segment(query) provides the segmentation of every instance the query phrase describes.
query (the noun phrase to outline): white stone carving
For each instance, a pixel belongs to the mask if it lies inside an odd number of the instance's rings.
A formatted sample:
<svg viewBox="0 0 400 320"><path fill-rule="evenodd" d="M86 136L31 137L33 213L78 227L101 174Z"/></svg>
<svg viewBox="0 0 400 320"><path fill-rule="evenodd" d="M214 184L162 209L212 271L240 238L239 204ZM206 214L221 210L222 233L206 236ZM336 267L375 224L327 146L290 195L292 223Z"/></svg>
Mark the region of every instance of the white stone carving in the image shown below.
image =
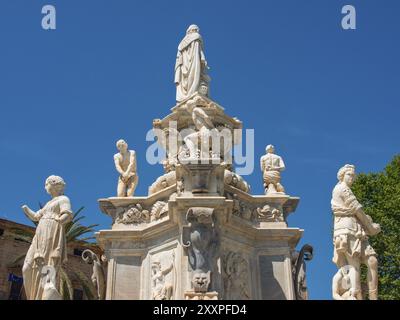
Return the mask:
<svg viewBox="0 0 400 320"><path fill-rule="evenodd" d="M225 183L234 187L245 192L250 192L250 185L239 175L229 170L225 170L224 175L224 181Z"/></svg>
<svg viewBox="0 0 400 320"><path fill-rule="evenodd" d="M381 230L379 224L373 223L371 217L365 214L360 203L357 200L351 189L355 176L355 166L346 164L338 172L337 177L339 181L333 190L331 204L334 217L334 253L333 262L342 270L337 273L333 280L334 299L340 295L342 298L362 300L363 296L361 291L360 270L360 265L365 264L368 268L368 293L370 301L378 298L378 269L377 254L369 243L368 237L378 234ZM342 285L343 279L350 279L351 285L349 289ZM348 291L348 294L343 292L343 290Z"/></svg>
<svg viewBox="0 0 400 320"><path fill-rule="evenodd" d="M157 201L153 206L150 215L150 221L154 221L159 219L166 215L168 212L168 203L164 201Z"/></svg>
<svg viewBox="0 0 400 320"><path fill-rule="evenodd" d="M195 25L190 25L186 32L186 35L179 44L178 49L175 67L175 77L174 81L176 85L176 100L179 102L188 98L196 92L206 95L208 94L208 84L210 80L209 76L207 74L208 65L204 55L202 38L199 32L199 28Z"/></svg>
<svg viewBox="0 0 400 320"><path fill-rule="evenodd" d="M163 164L165 173L152 184L147 197L112 197L99 199L100 209L114 220L111 230L100 230L96 236L110 261L107 280L107 299L173 299L212 300L226 297L233 299L296 299L295 287L292 282L292 267L289 255L301 238L303 229L287 228L286 217L296 209L299 198L286 195L280 183L280 173L284 167L282 159L272 153L264 156L262 164L268 195L251 195L249 186L244 179L235 173L232 164L232 147L242 142L236 130L244 128L242 122L226 114L224 108L208 97L208 85L207 66L202 48L202 41L196 26L191 26L185 38L179 46L175 71L177 102L172 108L170 113L153 121L154 134L160 147L165 150L166 158ZM241 255L230 254L224 266L223 259L226 253L220 250L221 245ZM171 252L169 248L176 248L176 261L171 261Z"/></svg>
<svg viewBox="0 0 400 320"><path fill-rule="evenodd" d="M135 224L146 223L150 222L150 214L149 210L145 210L140 204L134 204L125 209L116 219L116 223L129 224Z"/></svg>
<svg viewBox="0 0 400 320"><path fill-rule="evenodd" d="M355 289L352 285L352 281L350 271L353 267L351 266L345 266L340 268L333 278L332 283L332 295L335 300L357 300L356 295ZM354 271L352 269L352 274L354 274Z"/></svg>
<svg viewBox="0 0 400 320"><path fill-rule="evenodd" d="M219 244L218 235L215 230L214 219L214 208L200 207L191 207L186 214L186 219L189 223L189 225L183 227L182 234L182 240L183 244L188 250L189 263L192 269L192 289L196 292L207 293L211 283L211 273L213 269L215 260L215 255Z"/></svg>
<svg viewBox="0 0 400 320"><path fill-rule="evenodd" d="M261 167L263 174L265 193L268 194L280 193L284 194L286 192L280 182L281 178L281 172L285 169L285 165L282 158L274 153L275 149L273 145L268 145L266 148L266 155L262 156L260 161Z"/></svg>
<svg viewBox="0 0 400 320"><path fill-rule="evenodd" d="M258 220L262 221L273 222L277 222L284 221L283 215L281 209L268 204L267 203L264 207L256 209L257 215Z"/></svg>
<svg viewBox="0 0 400 320"><path fill-rule="evenodd" d="M251 298L249 286L249 269L248 262L244 259L240 253L230 251L223 256L224 278L223 277L224 286L225 300L247 300Z"/></svg>
<svg viewBox="0 0 400 320"><path fill-rule="evenodd" d="M117 195L119 197L129 197L133 196L133 195L138 183L137 167L136 160L136 154L134 150L128 150L128 144L124 140L119 139L116 144L119 153L114 155L114 160L116 169L120 175L118 180Z"/></svg>
<svg viewBox="0 0 400 320"><path fill-rule="evenodd" d="M218 132L215 128L211 119L202 108L195 107L192 112L192 119L195 125L197 131L188 135L183 139L189 151L189 158L192 159L203 158L207 159L211 157L210 150L213 146L212 143L212 139L218 137Z"/></svg>
<svg viewBox="0 0 400 320"><path fill-rule="evenodd" d="M56 287L56 271L54 267L50 266L43 266L41 270L41 272L42 276L43 276L41 285L43 288L43 293L42 300L62 300L62 298Z"/></svg>
<svg viewBox="0 0 400 320"><path fill-rule="evenodd" d="M43 287L40 282L42 277L41 271L44 266L50 266L54 268L57 273L62 264L67 261L67 252L65 236L65 225L73 219L70 201L64 194L65 181L60 177L51 175L46 179L45 188L52 198L43 208L36 212L25 205L22 208L27 217L33 221L38 223L35 234L25 259L23 269L23 275L25 291L28 300L43 300Z"/></svg>
<svg viewBox="0 0 400 320"><path fill-rule="evenodd" d="M152 283L152 300L171 300L173 294L174 286L171 282L167 281L166 276L174 269L175 259L175 253L176 252L172 251L172 255L171 262L169 266L163 269L160 260L155 259L152 263L151 268L152 273L151 277Z"/></svg>
<svg viewBox="0 0 400 320"><path fill-rule="evenodd" d="M82 254L82 259L87 263L93 265L91 280L97 291L97 296L98 300L104 300L106 292L106 271L103 265L107 264L106 263L106 259L103 255L100 259L95 253L89 249L85 249Z"/></svg>
<svg viewBox="0 0 400 320"><path fill-rule="evenodd" d="M175 171L171 171L167 173L158 178L157 179L149 188L149 195L151 195L155 193L165 189L175 184L176 182L176 173Z"/></svg>

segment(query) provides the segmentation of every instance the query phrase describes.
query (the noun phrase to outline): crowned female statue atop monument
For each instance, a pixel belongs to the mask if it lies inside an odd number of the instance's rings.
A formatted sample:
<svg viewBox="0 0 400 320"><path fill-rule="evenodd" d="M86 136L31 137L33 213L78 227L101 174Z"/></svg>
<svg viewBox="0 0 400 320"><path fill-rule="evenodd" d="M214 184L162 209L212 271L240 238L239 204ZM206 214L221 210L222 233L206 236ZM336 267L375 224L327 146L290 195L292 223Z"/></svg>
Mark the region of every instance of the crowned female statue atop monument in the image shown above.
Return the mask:
<svg viewBox="0 0 400 320"><path fill-rule="evenodd" d="M176 100L180 102L190 97L194 93L200 91L202 94L207 95L210 78L207 74L208 65L203 50L203 41L201 36L199 33L199 27L196 25L190 25L186 32L186 35L180 43L178 47L175 69L175 83L177 88L176 95Z"/></svg>

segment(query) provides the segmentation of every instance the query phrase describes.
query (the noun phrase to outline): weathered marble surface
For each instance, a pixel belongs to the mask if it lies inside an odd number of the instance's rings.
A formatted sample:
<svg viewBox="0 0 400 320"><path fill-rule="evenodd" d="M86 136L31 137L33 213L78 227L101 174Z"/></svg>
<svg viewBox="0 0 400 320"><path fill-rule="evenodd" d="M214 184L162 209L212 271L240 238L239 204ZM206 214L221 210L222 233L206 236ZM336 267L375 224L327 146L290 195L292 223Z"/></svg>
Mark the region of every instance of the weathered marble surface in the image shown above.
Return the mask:
<svg viewBox="0 0 400 320"><path fill-rule="evenodd" d="M117 194L118 197L129 197L133 196L133 195L138 183L137 167L136 160L136 154L134 150L128 150L128 145L124 139L119 139L116 144L119 153L115 154L114 157L115 168L120 175L118 179Z"/></svg>
<svg viewBox="0 0 400 320"><path fill-rule="evenodd" d="M196 92L200 91L204 95L208 95L208 84L210 80L209 76L207 74L208 65L204 55L203 42L201 35L199 33L199 27L195 25L191 25L187 30L185 36L179 44L176 60L175 69L175 77L174 81L176 85L176 101L182 101L188 98Z"/></svg>
<svg viewBox="0 0 400 320"><path fill-rule="evenodd" d="M266 154L260 159L261 169L263 173L264 185L266 195L267 194L281 193L285 193L284 187L280 184L281 176L281 172L285 169L285 165L282 158L275 154L275 149L273 145L268 145L266 148Z"/></svg>
<svg viewBox="0 0 400 320"><path fill-rule="evenodd" d="M23 267L23 275L25 292L28 300L58 299L55 281L58 272L62 264L67 261L67 252L64 226L73 219L70 199L64 195L65 182L61 177L52 175L47 178L45 184L45 188L47 192L52 198L43 208L36 212L32 210L26 205L22 206L23 211L30 220L37 223L36 231L30 247L26 255ZM44 269L53 274L46 274L44 280L42 271ZM50 267L51 271L48 271Z"/></svg>
<svg viewBox="0 0 400 320"><path fill-rule="evenodd" d="M368 287L368 295L370 300L374 300L378 299L378 267L377 254L369 243L368 238L377 234L381 231L379 224L373 223L371 217L365 214L360 203L357 200L351 189L353 183L355 178L355 166L347 164L339 169L337 176L338 182L333 190L331 204L334 217L334 235L333 233L334 252L333 261L339 269L332 281L332 293L335 300L363 300L363 294L361 288L361 264L365 264L368 269L367 277Z"/></svg>
<svg viewBox="0 0 400 320"><path fill-rule="evenodd" d="M101 211L112 218L112 228L97 233L98 242L104 250L108 263L106 299L156 299L163 300L186 299L194 300L237 299L297 299L298 295L295 289L296 266L302 266L301 259L292 258L303 232L300 228L288 228L287 217L296 210L300 199L286 194L280 182L280 173L285 167L282 158L274 154L272 148L267 148L268 153L260 160L267 189L265 195L255 196L250 194L250 187L243 177L235 173L230 153L233 147L241 142L241 135L236 132L244 127L241 121L226 114L224 108L208 97L209 79L206 73L207 68L198 27L193 25L188 30L178 49L175 71L175 81L177 88L177 103L166 117L153 120L153 129L158 143L166 152L166 158L163 163L165 173L153 182L146 197L112 197L99 200Z"/></svg>

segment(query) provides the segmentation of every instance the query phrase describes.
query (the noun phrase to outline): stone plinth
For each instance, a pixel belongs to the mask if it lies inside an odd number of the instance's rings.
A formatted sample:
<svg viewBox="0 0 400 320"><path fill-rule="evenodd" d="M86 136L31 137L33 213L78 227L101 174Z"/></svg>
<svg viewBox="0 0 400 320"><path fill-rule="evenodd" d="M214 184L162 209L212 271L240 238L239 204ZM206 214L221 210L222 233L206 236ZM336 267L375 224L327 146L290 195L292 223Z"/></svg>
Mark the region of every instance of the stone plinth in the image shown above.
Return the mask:
<svg viewBox="0 0 400 320"><path fill-rule="evenodd" d="M211 189L209 185L204 188L200 196L184 186L183 192L178 193L176 184L148 197L118 198L99 199L101 210L113 219L112 230L102 230L97 235L98 242L105 250L108 260L107 299L289 299L295 299L292 270L291 254L301 237L303 230L287 227L286 218L297 206L299 199L285 195L253 196L224 183L222 188ZM183 175L177 171L177 176L195 176L199 174L198 165L185 166ZM215 180L213 185L221 184L224 175L212 174L210 180ZM220 170L217 166L211 165L210 170Z"/></svg>

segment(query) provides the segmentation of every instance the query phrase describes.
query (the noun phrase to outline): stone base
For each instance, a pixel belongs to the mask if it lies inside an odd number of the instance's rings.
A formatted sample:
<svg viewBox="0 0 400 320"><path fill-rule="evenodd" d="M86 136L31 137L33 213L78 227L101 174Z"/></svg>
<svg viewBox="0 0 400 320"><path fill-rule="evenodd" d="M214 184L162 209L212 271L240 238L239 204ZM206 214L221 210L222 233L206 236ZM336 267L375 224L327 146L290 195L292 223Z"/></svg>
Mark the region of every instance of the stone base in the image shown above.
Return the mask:
<svg viewBox="0 0 400 320"><path fill-rule="evenodd" d="M209 292L203 293L191 291L187 291L184 295L185 296L185 300L218 300L218 293L216 292Z"/></svg>

